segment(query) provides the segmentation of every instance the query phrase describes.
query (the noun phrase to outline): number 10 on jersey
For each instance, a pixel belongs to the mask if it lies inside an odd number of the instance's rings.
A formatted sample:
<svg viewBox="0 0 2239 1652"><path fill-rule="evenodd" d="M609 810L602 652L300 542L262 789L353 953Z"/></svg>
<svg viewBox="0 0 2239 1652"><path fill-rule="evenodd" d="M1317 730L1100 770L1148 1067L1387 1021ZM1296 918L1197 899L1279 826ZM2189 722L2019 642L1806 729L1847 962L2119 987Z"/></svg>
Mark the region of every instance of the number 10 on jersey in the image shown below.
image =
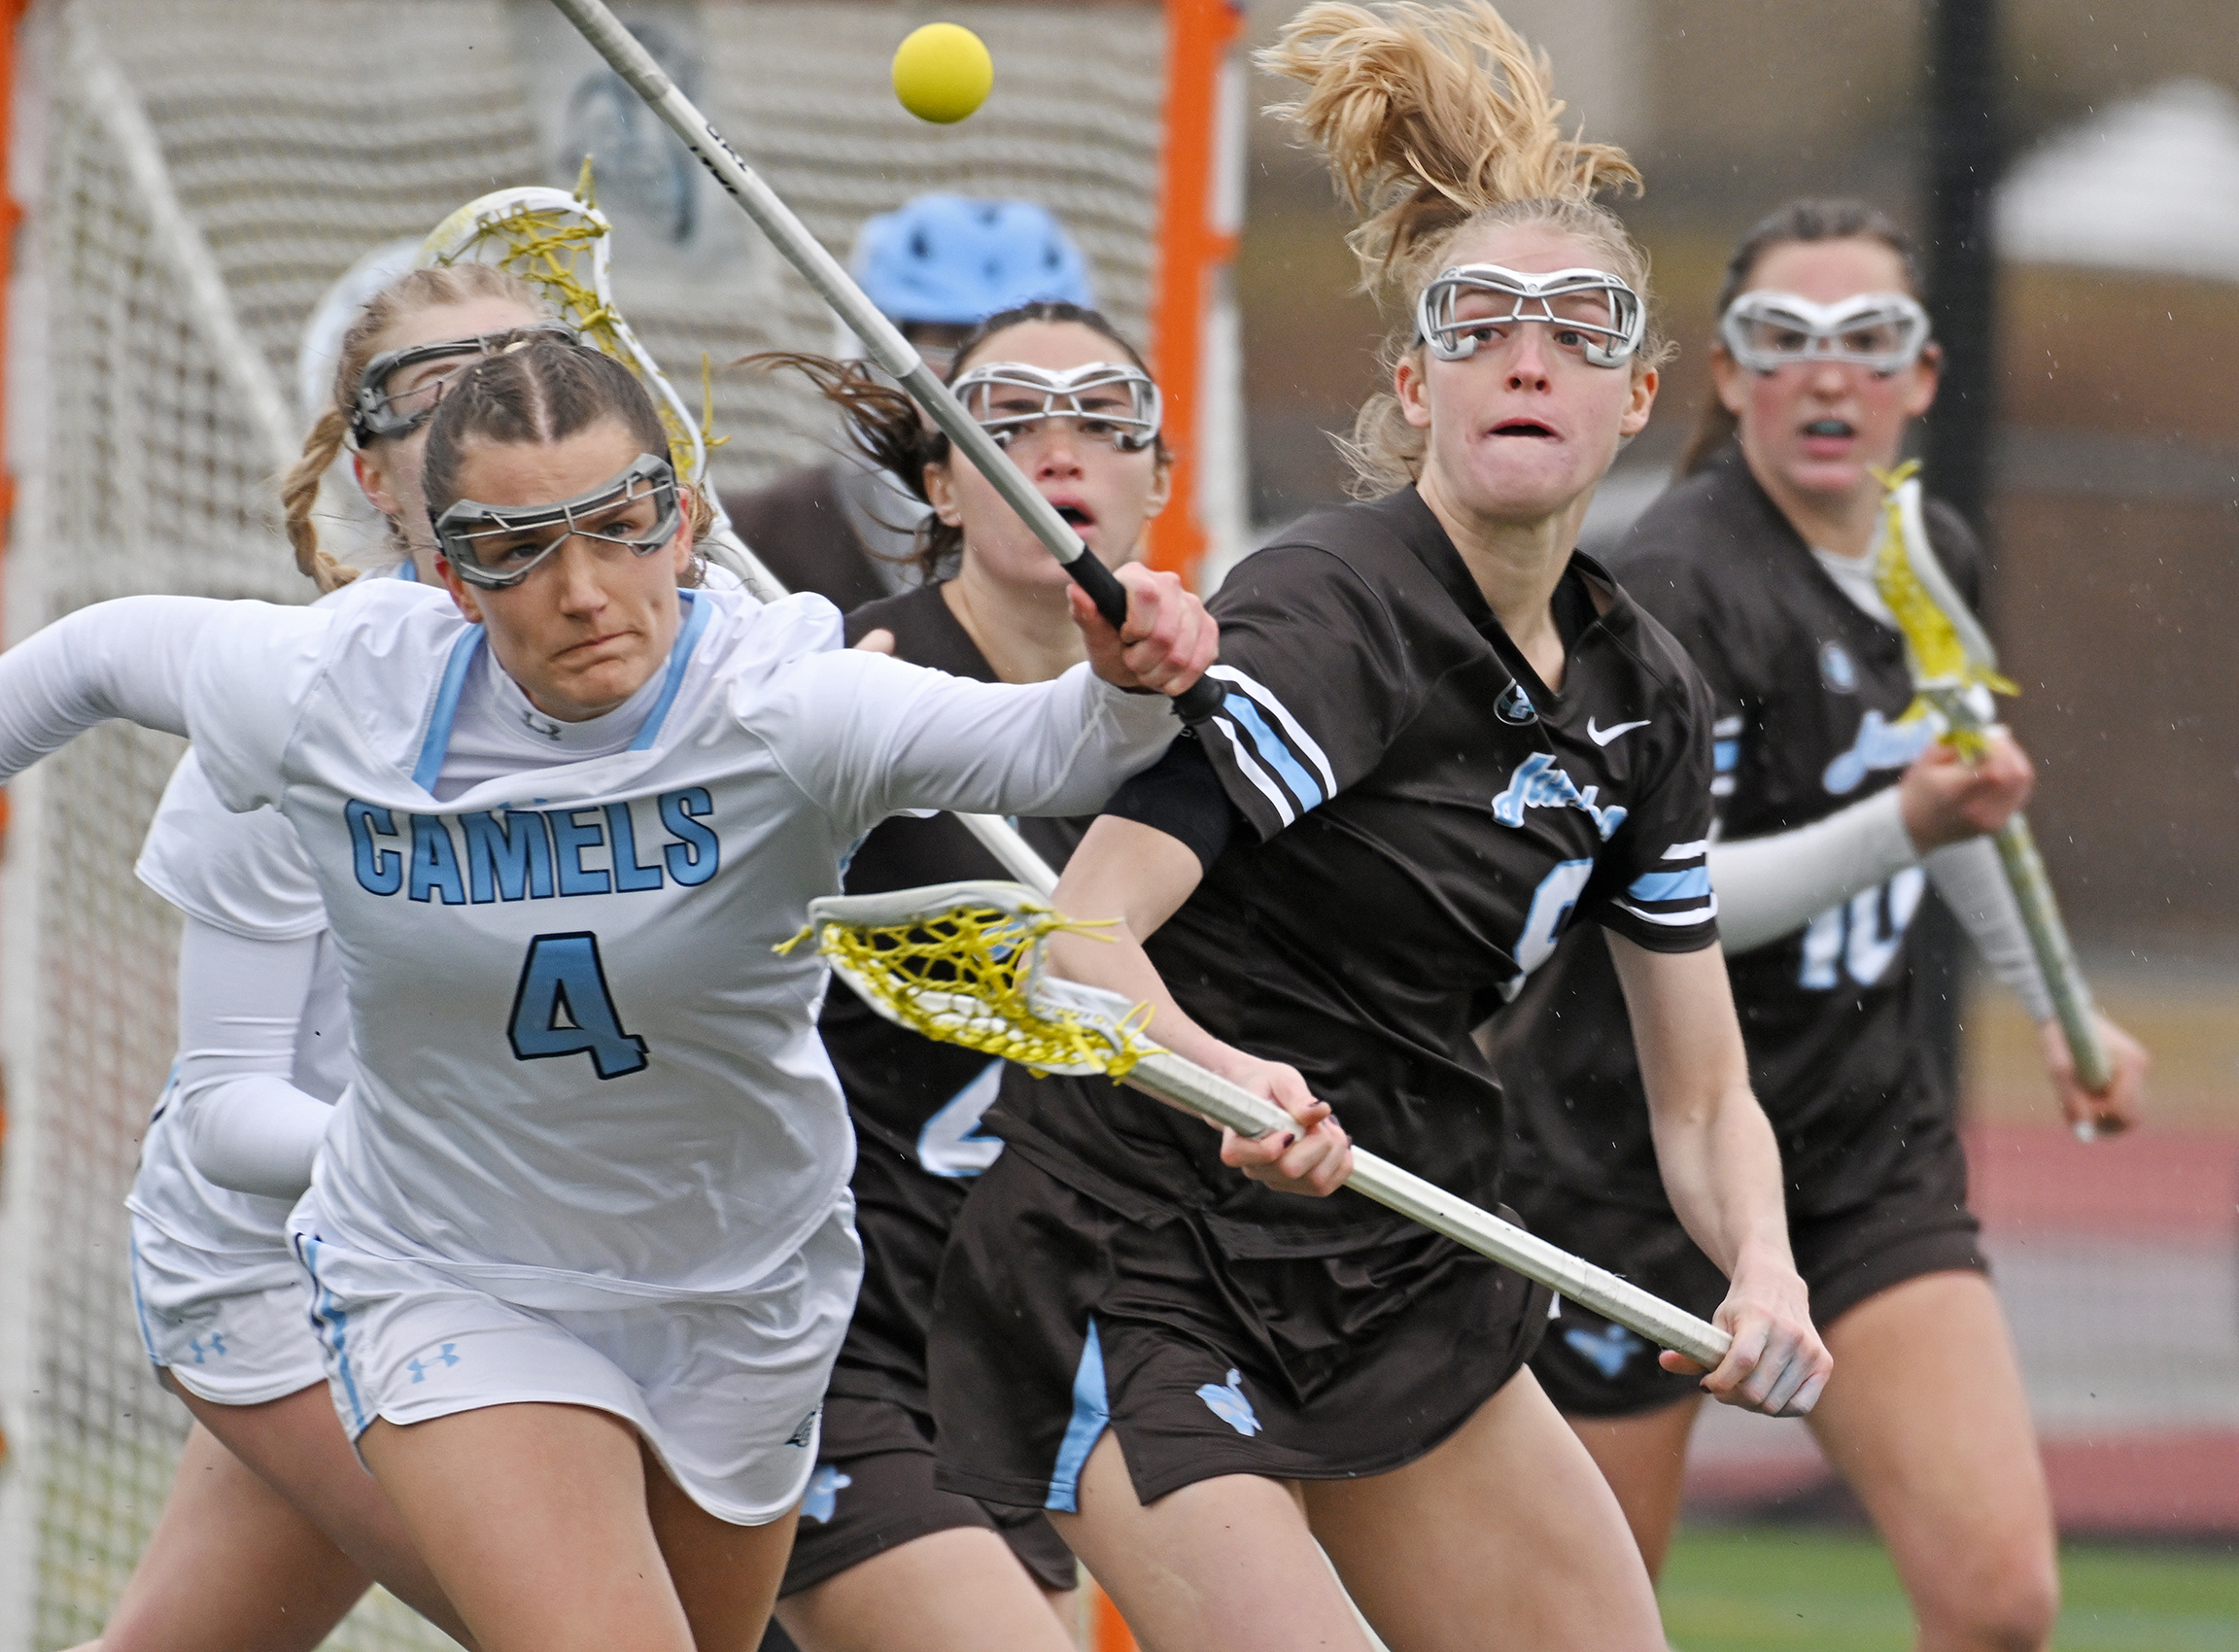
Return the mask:
<svg viewBox="0 0 2239 1652"><path fill-rule="evenodd" d="M646 1042L623 1027L607 987L595 932L537 935L532 940L523 966L507 1029L513 1052L522 1061L589 1053L598 1079L611 1080L643 1070L649 1063Z"/></svg>

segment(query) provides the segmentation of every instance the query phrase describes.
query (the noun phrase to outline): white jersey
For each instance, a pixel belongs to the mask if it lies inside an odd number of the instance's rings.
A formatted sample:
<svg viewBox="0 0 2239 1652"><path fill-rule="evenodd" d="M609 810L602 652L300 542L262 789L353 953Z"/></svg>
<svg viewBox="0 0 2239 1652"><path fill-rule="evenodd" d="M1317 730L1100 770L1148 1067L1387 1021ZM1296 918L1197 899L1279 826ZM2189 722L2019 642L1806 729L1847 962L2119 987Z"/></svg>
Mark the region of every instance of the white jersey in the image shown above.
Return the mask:
<svg viewBox="0 0 2239 1652"><path fill-rule="evenodd" d="M234 814L214 794L191 750L174 771L135 868L141 879L180 911L207 924L253 941L292 941L325 936L326 918L318 888L293 828L272 809ZM171 1128L174 1086L167 1085L151 1120L127 1208L179 1242L203 1251L240 1256L244 1290L278 1284L293 1277L284 1230L292 1200L236 1191L209 1181L191 1163L182 1130ZM348 1007L332 945L324 940L297 1029L292 1084L309 1095L332 1103L343 1093L351 1069Z"/></svg>
<svg viewBox="0 0 2239 1652"><path fill-rule="evenodd" d="M979 684L842 647L839 614L819 598L759 606L726 592L693 593L654 706L627 751L483 779L440 803L434 791L481 637L443 594L387 585L334 610L227 604L204 626L186 671L186 720L217 796L234 809L275 803L298 835L330 922L356 1027L356 1074L295 1222L365 1252L429 1260L470 1286L524 1305L559 1308L741 1291L797 1251L844 1192L853 1136L813 1023L828 976L807 947L779 957L812 897L838 892L844 855L881 817L908 807L1060 813L1085 811L1162 750L1176 725L1161 698L1120 694L1085 671L1032 687Z"/></svg>

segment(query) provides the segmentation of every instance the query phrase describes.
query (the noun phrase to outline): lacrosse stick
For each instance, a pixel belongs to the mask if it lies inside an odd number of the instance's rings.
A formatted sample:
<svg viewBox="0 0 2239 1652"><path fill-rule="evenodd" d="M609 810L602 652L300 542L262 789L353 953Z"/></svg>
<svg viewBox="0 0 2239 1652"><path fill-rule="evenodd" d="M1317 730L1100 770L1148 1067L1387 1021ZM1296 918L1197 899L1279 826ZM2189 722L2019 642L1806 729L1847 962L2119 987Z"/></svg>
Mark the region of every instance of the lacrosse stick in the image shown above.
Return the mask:
<svg viewBox="0 0 2239 1652"><path fill-rule="evenodd" d="M601 0L553 0L595 50L672 130L785 258L866 346L874 360L909 392L958 450L965 454L1085 593L1115 631L1125 621L1125 590L993 439L969 414L900 332L763 179L745 163ZM1173 700L1174 709L1187 721L1202 721L1218 710L1224 691L1209 675Z"/></svg>
<svg viewBox="0 0 2239 1652"><path fill-rule="evenodd" d="M490 262L529 281L551 300L559 317L602 352L625 363L648 386L669 439L669 456L679 477L699 487L715 519L700 545L708 558L739 577L758 600L773 601L786 593L740 538L706 477L712 411L710 391L705 394L703 410L696 418L662 367L638 340L613 299L609 276L610 224L592 199L590 163L586 160L575 193L538 186L503 189L478 197L453 212L429 234L414 261L420 267L471 262Z"/></svg>
<svg viewBox="0 0 2239 1652"><path fill-rule="evenodd" d="M809 924L788 946L811 937L834 969L880 1015L924 1036L1010 1060L1041 1074L1099 1075L1126 1084L1211 1123L1255 1138L1294 1125L1284 1110L1144 1037L1145 1009L1108 991L1050 976L1044 971L1043 945L1056 931L1094 933L1095 926L1071 923L1022 886L969 880L861 897L824 897L809 902ZM1728 1333L1359 1148L1345 1186L1664 1346L1714 1367L1731 1345Z"/></svg>
<svg viewBox="0 0 2239 1652"><path fill-rule="evenodd" d="M1981 756L1995 716L1991 694L2015 695L2017 687L1999 672L1993 645L1942 568L1926 533L1916 461L1876 476L1887 490L1874 557L1875 580L1904 635L1908 662L1917 698L1906 715L1941 714L1951 745L1967 757ZM2093 999L2076 959L2045 867L2024 815L2016 811L1993 838L2064 1034L2080 1084L2092 1094L2105 1094L2113 1075L2093 1018ZM2093 1125L2079 1121L2076 1132L2083 1141L2094 1139Z"/></svg>

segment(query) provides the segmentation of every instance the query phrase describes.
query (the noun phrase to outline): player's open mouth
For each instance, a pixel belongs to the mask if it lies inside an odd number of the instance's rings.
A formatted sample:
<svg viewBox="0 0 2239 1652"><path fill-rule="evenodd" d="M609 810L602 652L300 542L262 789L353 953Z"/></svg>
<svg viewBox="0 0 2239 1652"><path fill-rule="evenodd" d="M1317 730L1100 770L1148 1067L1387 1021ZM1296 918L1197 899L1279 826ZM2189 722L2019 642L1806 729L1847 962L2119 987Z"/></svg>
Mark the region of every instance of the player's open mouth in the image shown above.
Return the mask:
<svg viewBox="0 0 2239 1652"><path fill-rule="evenodd" d="M1807 424L1803 429L1803 433L1808 437L1816 438L1846 439L1855 434L1854 427L1847 422L1834 419L1820 419Z"/></svg>
<svg viewBox="0 0 2239 1652"><path fill-rule="evenodd" d="M1515 436L1557 439L1557 432L1544 425L1534 421L1517 419L1502 422L1492 429L1491 434L1498 436Z"/></svg>
<svg viewBox="0 0 2239 1652"><path fill-rule="evenodd" d="M1093 526L1096 519L1092 511L1084 506L1074 503L1058 503L1055 507L1059 516L1077 531Z"/></svg>

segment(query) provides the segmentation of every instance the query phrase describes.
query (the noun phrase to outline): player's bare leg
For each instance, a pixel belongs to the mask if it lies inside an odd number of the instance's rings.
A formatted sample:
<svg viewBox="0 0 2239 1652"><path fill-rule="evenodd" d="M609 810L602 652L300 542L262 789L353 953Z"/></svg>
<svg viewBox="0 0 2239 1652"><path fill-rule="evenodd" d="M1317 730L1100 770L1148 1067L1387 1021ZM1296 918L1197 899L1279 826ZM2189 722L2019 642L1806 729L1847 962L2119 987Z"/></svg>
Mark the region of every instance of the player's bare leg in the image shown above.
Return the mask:
<svg viewBox="0 0 2239 1652"><path fill-rule="evenodd" d="M1918 1652L2035 1652L2050 1640L2058 1608L2056 1542L2046 1481L2007 1325L1987 1279L1969 1271L1917 1277L1877 1294L1836 1320L1825 1332L1837 1371L1809 1423L1831 1461L1852 1485L1882 1533L1919 1622Z"/></svg>
<svg viewBox="0 0 2239 1652"><path fill-rule="evenodd" d="M326 1384L316 1384L276 1400L246 1406L220 1405L191 1394L167 1379L166 1384L224 1449L290 1504L355 1571L362 1571L456 1639L473 1645L465 1623L445 1596L387 1495L359 1462L338 1421Z"/></svg>
<svg viewBox="0 0 2239 1652"><path fill-rule="evenodd" d="M1614 1418L1573 1416L1567 1419L1615 1494L1652 1581L1659 1577L1680 1511L1689 1437L1703 1400L1691 1396L1650 1412Z"/></svg>
<svg viewBox="0 0 2239 1652"><path fill-rule="evenodd" d="M104 1652L312 1652L370 1585L371 1579L301 1513L203 1428L191 1428L158 1524L98 1642Z"/></svg>
<svg viewBox="0 0 2239 1652"><path fill-rule="evenodd" d="M1318 1552L1295 1492L1273 1479L1232 1474L1196 1482L1145 1506L1137 1499L1118 1438L1108 1429L1089 1455L1078 1482L1079 1514L1052 1512L1050 1518L1120 1609L1145 1652L1369 1652L1339 1585Z"/></svg>
<svg viewBox="0 0 2239 1652"><path fill-rule="evenodd" d="M758 1527L731 1526L705 1514L646 1462L634 1428L607 1413L573 1405L531 1403L492 1406L404 1427L377 1421L361 1439L362 1448L445 1589L487 1652L749 1652L759 1640L791 1546L793 1517Z"/></svg>
<svg viewBox="0 0 2239 1652"><path fill-rule="evenodd" d="M1581 1652L1663 1652L1666 1645L1653 1589L1628 1535L1619 1504L1580 1442L1526 1369L1491 1397L1453 1436L1404 1468L1358 1480L1306 1482L1302 1490L1312 1525L1357 1604L1394 1652L1462 1652L1485 1646L1491 1625L1502 1643L1548 1652L1569 1647Z"/></svg>
<svg viewBox="0 0 2239 1652"><path fill-rule="evenodd" d="M1074 1652L1077 1594L1045 1592L996 1532L981 1528L955 1528L925 1534L851 1567L780 1602L775 1615L804 1652Z"/></svg>

